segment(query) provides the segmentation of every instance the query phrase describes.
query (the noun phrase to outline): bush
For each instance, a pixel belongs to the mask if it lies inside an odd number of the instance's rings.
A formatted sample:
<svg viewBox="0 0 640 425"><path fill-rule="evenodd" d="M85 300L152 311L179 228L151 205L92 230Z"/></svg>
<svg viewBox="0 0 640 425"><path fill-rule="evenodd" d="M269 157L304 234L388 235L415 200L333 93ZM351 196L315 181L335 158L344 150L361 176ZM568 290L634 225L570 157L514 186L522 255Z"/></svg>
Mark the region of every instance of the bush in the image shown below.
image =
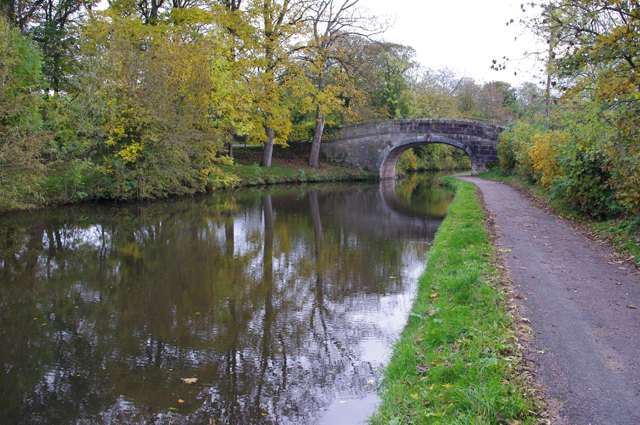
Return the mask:
<svg viewBox="0 0 640 425"><path fill-rule="evenodd" d="M535 181L535 177L536 173L533 161L529 154L529 151L533 144L533 138L538 132L537 126L519 121L501 134L499 143L497 148L500 164L500 168L506 172L519 175L531 182Z"/></svg>
<svg viewBox="0 0 640 425"><path fill-rule="evenodd" d="M590 145L584 141L570 140L557 148L556 158L558 169L549 187L552 199L561 200L573 211L596 218L606 218L618 215L624 210L623 206L617 201L615 192L610 185L611 174L607 169L608 160L605 152L596 145Z"/></svg>

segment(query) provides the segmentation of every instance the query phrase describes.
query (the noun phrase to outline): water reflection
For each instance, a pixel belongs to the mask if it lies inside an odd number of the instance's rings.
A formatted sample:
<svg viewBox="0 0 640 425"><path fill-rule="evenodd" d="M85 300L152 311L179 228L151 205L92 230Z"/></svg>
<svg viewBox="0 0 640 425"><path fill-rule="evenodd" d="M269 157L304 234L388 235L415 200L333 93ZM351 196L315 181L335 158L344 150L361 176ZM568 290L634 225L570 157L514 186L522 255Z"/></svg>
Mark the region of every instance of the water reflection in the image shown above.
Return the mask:
<svg viewBox="0 0 640 425"><path fill-rule="evenodd" d="M0 218L0 358L5 371L0 380L0 424L62 423L230 423L320 423L340 414L341 409L368 414L356 406L372 404L380 368L391 342L404 324L424 253L450 201L451 194L428 195L420 206L430 212L406 214L403 208L416 212L413 200L422 193L417 183L403 182L396 187L339 185L228 193L222 195L149 204L94 206L46 211L30 217L16 215ZM182 378L198 378L188 385Z"/></svg>

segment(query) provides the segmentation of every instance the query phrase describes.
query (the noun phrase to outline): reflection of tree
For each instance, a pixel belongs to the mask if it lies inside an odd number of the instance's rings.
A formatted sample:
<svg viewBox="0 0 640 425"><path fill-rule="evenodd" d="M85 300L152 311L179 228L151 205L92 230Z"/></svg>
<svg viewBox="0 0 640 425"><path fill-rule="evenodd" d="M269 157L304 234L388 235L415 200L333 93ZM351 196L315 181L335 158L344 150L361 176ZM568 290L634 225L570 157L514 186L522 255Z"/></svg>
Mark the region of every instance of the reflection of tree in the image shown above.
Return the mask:
<svg viewBox="0 0 640 425"><path fill-rule="evenodd" d="M453 198L453 193L440 190L434 190L436 185L437 179L434 174L411 174L407 178L397 181L394 188L398 200L407 212L408 215L411 212L425 216L438 217L444 217Z"/></svg>
<svg viewBox="0 0 640 425"><path fill-rule="evenodd" d="M362 304L364 299L377 300L377 294L395 294L404 289L401 277L408 261L423 254L407 242L381 239L374 231L348 222L370 209L379 193L376 188L338 192L318 190L301 197L296 192L259 198L254 195L222 196L114 208L93 206L43 216L36 227L16 221L0 223L0 321L0 355L7 371L0 379L0 423L78 422L102 416L105 422L122 423L145 421L207 424L210 418L222 418L229 423L240 424L257 422L312 423L338 392L359 396L373 390L364 386L374 373L374 365L359 361L358 345L363 338L385 332L376 326L361 330L350 323L354 311L378 310L378 306ZM179 378L197 376L197 384L185 385ZM170 420L167 415L169 406L180 410Z"/></svg>

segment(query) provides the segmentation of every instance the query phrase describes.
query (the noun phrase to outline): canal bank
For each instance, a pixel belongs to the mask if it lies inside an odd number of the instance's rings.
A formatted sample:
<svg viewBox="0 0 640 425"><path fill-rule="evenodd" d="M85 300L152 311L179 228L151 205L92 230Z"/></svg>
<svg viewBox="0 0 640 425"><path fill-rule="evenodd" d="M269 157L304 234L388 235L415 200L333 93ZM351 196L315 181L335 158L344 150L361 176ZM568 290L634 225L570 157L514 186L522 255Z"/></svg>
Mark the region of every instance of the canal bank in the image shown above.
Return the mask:
<svg viewBox="0 0 640 425"><path fill-rule="evenodd" d="M508 285L491 239L488 223L480 200L473 185L447 177L442 182L456 188L456 196L428 254L426 269L418 280L418 292L406 327L394 347L392 358L385 371L381 389L382 402L370 420L374 424L433 423L532 424L543 421L544 406L522 359L521 348L527 338L528 328L511 311L515 308Z"/></svg>

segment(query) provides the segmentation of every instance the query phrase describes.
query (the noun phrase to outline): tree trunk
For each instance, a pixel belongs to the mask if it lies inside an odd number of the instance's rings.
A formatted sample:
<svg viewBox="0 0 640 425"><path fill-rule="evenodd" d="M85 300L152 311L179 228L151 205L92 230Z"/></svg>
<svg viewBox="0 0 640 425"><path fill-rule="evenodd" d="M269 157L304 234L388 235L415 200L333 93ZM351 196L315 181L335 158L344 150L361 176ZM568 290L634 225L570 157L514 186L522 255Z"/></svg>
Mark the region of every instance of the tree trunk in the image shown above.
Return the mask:
<svg viewBox="0 0 640 425"><path fill-rule="evenodd" d="M325 122L325 116L318 105L316 115L316 124L309 159L309 164L312 168L317 169L318 167L320 148Z"/></svg>
<svg viewBox="0 0 640 425"><path fill-rule="evenodd" d="M267 140L264 145L263 154L262 158L261 165L265 167L270 167L272 158L274 139L274 128L266 128L265 131L267 136Z"/></svg>

